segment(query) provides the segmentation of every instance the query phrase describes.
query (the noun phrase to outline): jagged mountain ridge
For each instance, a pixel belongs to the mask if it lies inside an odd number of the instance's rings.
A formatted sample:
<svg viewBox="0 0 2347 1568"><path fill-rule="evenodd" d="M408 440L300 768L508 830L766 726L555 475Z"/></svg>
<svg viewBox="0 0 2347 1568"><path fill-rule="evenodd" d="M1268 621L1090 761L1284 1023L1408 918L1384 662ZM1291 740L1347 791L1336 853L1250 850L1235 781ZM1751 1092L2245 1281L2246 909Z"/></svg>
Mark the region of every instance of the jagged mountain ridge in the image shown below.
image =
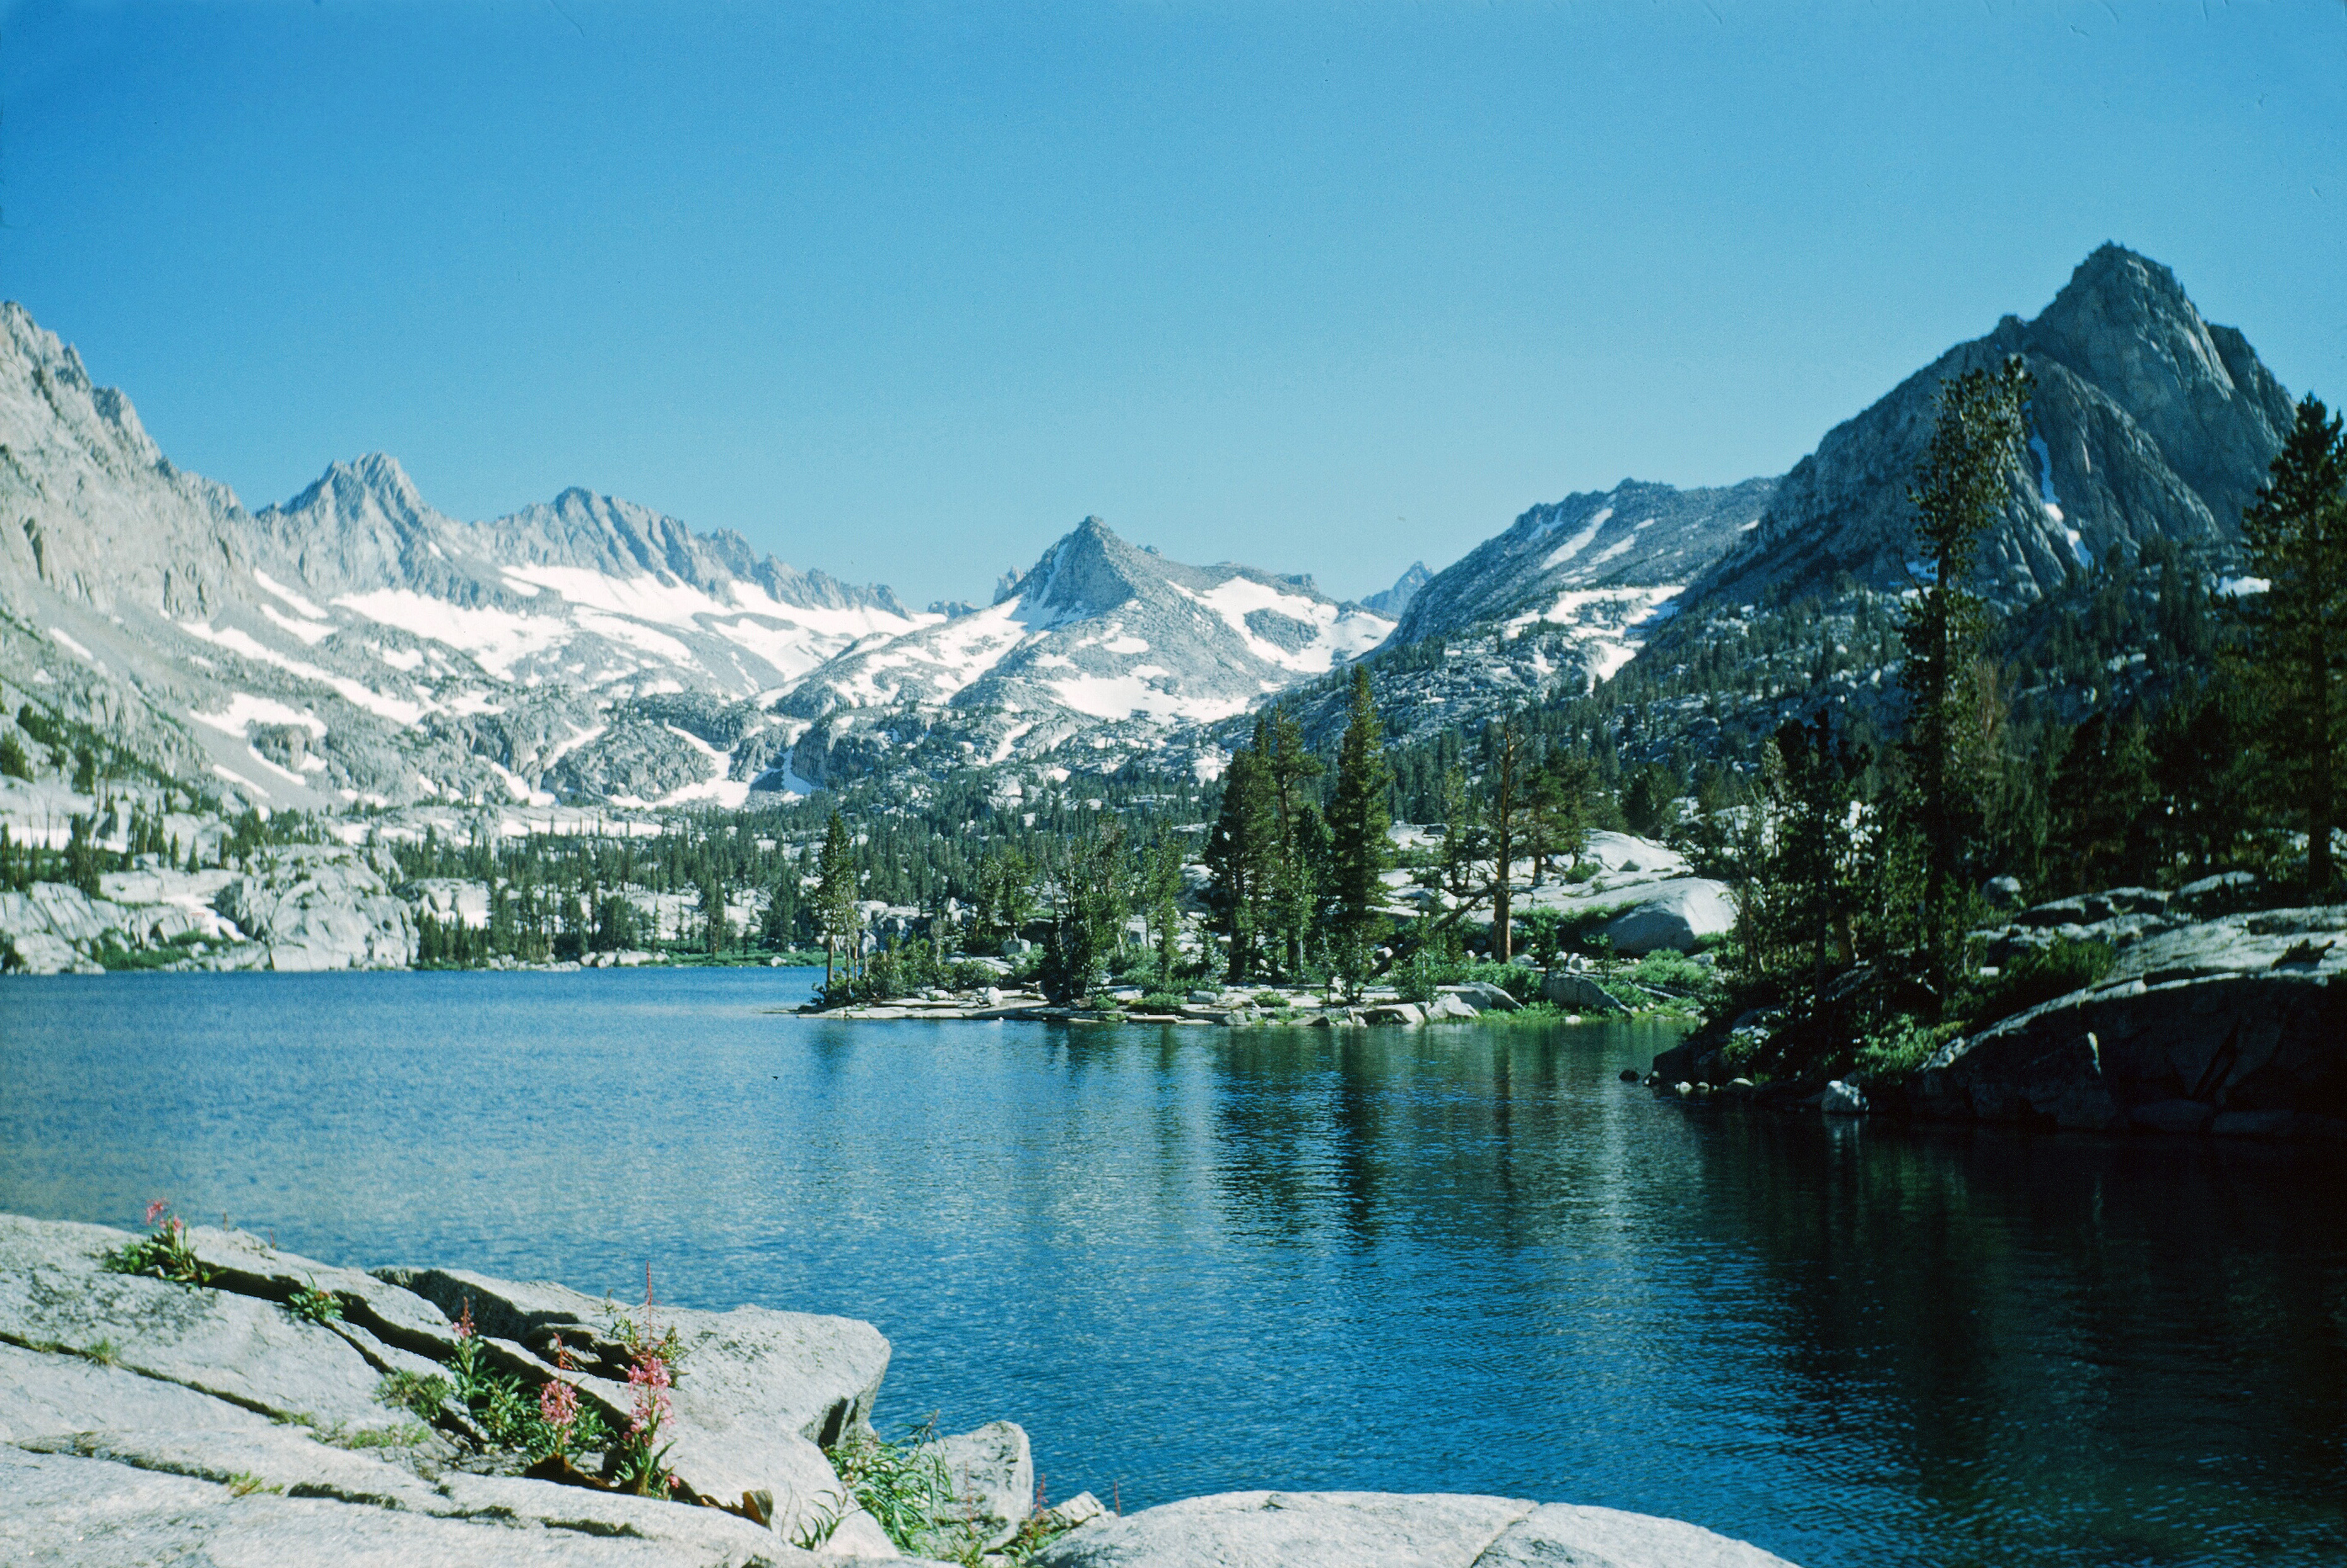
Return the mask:
<svg viewBox="0 0 2347 1568"><path fill-rule="evenodd" d="M249 513L228 487L179 470L159 452L120 391L94 384L78 355L13 302L0 314L0 701L35 701L92 724L179 776L227 785L265 804L314 806L458 795L525 796L568 750L601 745L614 712L664 693L694 693L707 708L776 692L856 640L923 625L884 589L860 589L756 556L737 535L696 536L672 518L579 489L492 523L459 523L430 507L395 462L381 454L336 466L289 504ZM723 758L687 725L661 723L658 774L703 789L727 781Z"/></svg>
<svg viewBox="0 0 2347 1568"><path fill-rule="evenodd" d="M1977 583L1993 599L2006 605L2038 599L2074 569L2097 564L2114 545L2128 550L2153 533L2219 553L2238 537L2239 519L2291 423L2291 401L2238 330L2207 323L2168 268L2107 242L2085 260L2048 307L2030 323L2007 315L1985 336L1955 346L1829 435L1783 478L1757 528L1690 587L1686 604L1750 602L1776 588L1818 588L1841 571L1875 589L1906 588L1913 513L1906 496L1932 429L1936 391L1946 378L2019 354L2034 378L2029 450L2010 464L2004 515L1981 548Z"/></svg>
<svg viewBox="0 0 2347 1568"><path fill-rule="evenodd" d="M995 762L1049 750L1081 733L1099 750L1130 751L1170 729L1225 718L1376 646L1390 630L1390 620L1322 595L1308 576L1272 574L1229 563L1194 568L1126 543L1098 518L1088 518L1022 573L1007 574L995 604L843 655L799 683L778 705L783 712L811 723L793 764L805 778L825 778L832 747L856 729L899 723L907 710L946 728L977 762Z"/></svg>

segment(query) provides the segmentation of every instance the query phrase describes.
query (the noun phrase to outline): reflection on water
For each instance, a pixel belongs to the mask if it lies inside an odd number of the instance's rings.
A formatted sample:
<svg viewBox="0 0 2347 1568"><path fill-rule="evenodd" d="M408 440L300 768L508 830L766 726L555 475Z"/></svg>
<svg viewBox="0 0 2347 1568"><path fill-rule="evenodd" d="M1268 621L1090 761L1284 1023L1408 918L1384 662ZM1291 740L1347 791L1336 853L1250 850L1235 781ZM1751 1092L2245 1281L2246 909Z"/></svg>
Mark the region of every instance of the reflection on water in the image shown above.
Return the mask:
<svg viewBox="0 0 2347 1568"><path fill-rule="evenodd" d="M0 1208L127 1225L156 1192L333 1261L434 1260L623 1290L650 1259L668 1296L700 1306L749 1301L870 1317L895 1340L883 1425L937 1412L949 1429L1007 1415L1030 1425L1052 1496L1118 1483L1128 1505L1242 1486L1467 1490L1599 1502L1693 1519L1812 1564L2347 1561L2347 1264L2338 1157L2266 1149L1844 1125L1658 1102L1614 1078L1670 1040L1658 1027L1243 1031L810 1022L762 1010L804 995L804 975L770 973L62 978L0 986Z"/></svg>

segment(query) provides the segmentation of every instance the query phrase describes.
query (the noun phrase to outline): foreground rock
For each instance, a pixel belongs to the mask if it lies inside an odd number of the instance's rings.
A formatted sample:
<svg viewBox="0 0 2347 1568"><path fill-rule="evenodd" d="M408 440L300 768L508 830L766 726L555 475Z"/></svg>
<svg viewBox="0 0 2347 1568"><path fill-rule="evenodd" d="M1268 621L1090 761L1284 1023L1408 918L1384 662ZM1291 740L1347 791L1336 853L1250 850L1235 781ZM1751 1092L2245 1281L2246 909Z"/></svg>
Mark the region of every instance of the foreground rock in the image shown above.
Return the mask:
<svg viewBox="0 0 2347 1568"><path fill-rule="evenodd" d="M1248 1491L1192 1499L1118 1518L1099 1518L1044 1549L1036 1560L1040 1568L1474 1568L1539 1564L1588 1568L1790 1568L1785 1559L1684 1522L1610 1510L1473 1495Z"/></svg>
<svg viewBox="0 0 2347 1568"><path fill-rule="evenodd" d="M386 1399L388 1373L440 1374L457 1337L433 1293L469 1296L497 1368L521 1373L526 1390L561 1374L537 1356L558 1331L580 1352L573 1383L619 1427L630 1408L623 1372L607 1305L559 1286L507 1282L449 1271L383 1271L384 1278L281 1253L241 1233L200 1229L186 1234L210 1277L203 1286L110 1271L108 1256L136 1237L107 1227L0 1216L0 1563L102 1564L145 1562L385 1563L775 1564L906 1559L849 1495L817 1442L865 1423L888 1357L887 1342L866 1324L755 1308L720 1313L657 1309L682 1341L669 1458L690 1495L735 1511L517 1474L527 1456L487 1449L464 1411L450 1404L429 1427ZM973 1477L1005 1456L1014 1462L983 1494L1005 1534L1026 1520L1025 1500L1003 1494L1027 1452L1024 1433L1003 1422L961 1440ZM342 1316L313 1322L288 1306L296 1288L331 1297ZM844 1512L826 1537L814 1525Z"/></svg>
<svg viewBox="0 0 2347 1568"><path fill-rule="evenodd" d="M845 1512L830 1538L843 1548L889 1556L895 1550L876 1521L853 1504L823 1450L867 1420L889 1358L887 1340L867 1323L748 1307L720 1313L661 1307L657 1320L681 1338L670 1460L679 1481L709 1504L732 1508L753 1495L785 1533L796 1533L821 1513ZM481 1332L536 1358L536 1382L556 1376L554 1340L559 1337L583 1375L572 1380L619 1426L630 1419L629 1350L612 1333L613 1304L550 1282L510 1282L456 1270L385 1268L374 1275L456 1317L469 1308Z"/></svg>

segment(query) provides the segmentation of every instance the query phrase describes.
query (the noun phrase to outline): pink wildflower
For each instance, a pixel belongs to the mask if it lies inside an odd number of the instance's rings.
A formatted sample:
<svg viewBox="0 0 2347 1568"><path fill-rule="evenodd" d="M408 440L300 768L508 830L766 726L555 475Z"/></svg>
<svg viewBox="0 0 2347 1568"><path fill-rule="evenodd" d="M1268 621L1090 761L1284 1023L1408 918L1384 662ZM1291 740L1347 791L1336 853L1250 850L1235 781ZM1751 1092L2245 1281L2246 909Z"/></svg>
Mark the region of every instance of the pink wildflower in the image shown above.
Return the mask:
<svg viewBox="0 0 2347 1568"><path fill-rule="evenodd" d="M550 1379L542 1387L540 1401L541 1414L546 1423L566 1438L578 1414L577 1392L569 1382L559 1379Z"/></svg>
<svg viewBox="0 0 2347 1568"><path fill-rule="evenodd" d="M472 1338L477 1332L471 1310L469 1296L465 1296L462 1313L459 1319L453 1327L453 1334L460 1341Z"/></svg>
<svg viewBox="0 0 2347 1568"><path fill-rule="evenodd" d="M672 1413L668 1389L672 1382L666 1360L655 1352L642 1352L630 1368L628 1380L634 1392L634 1411L629 1426L629 1435L635 1438L657 1430Z"/></svg>
<svg viewBox="0 0 2347 1568"><path fill-rule="evenodd" d="M149 1202L145 1212L145 1223L151 1226L169 1207L168 1201L159 1197Z"/></svg>

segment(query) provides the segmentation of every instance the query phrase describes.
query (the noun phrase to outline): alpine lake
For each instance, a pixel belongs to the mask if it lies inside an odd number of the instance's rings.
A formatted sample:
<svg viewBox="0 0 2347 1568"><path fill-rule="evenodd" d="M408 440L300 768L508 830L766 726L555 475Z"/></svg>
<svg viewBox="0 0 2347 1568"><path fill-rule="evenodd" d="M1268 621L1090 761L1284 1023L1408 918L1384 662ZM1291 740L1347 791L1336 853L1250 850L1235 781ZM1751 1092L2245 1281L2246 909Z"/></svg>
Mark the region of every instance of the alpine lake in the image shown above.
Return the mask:
<svg viewBox="0 0 2347 1568"><path fill-rule="evenodd" d="M1641 1022L1320 1030L826 1020L794 1016L808 971L60 976L0 984L0 1210L135 1227L150 1196L335 1263L429 1262L641 1298L646 1266L662 1299L721 1308L747 1302L870 1319L896 1347L877 1419L888 1436L933 1415L945 1431L1007 1417L1028 1427L1051 1498L1087 1489L1132 1507L1234 1488L1460 1491L1603 1504L1690 1520L1809 1565L2335 1563L2347 1560L2347 1164L2334 1151L1852 1122L1664 1099L1617 1079L1674 1041L1677 1026Z"/></svg>

